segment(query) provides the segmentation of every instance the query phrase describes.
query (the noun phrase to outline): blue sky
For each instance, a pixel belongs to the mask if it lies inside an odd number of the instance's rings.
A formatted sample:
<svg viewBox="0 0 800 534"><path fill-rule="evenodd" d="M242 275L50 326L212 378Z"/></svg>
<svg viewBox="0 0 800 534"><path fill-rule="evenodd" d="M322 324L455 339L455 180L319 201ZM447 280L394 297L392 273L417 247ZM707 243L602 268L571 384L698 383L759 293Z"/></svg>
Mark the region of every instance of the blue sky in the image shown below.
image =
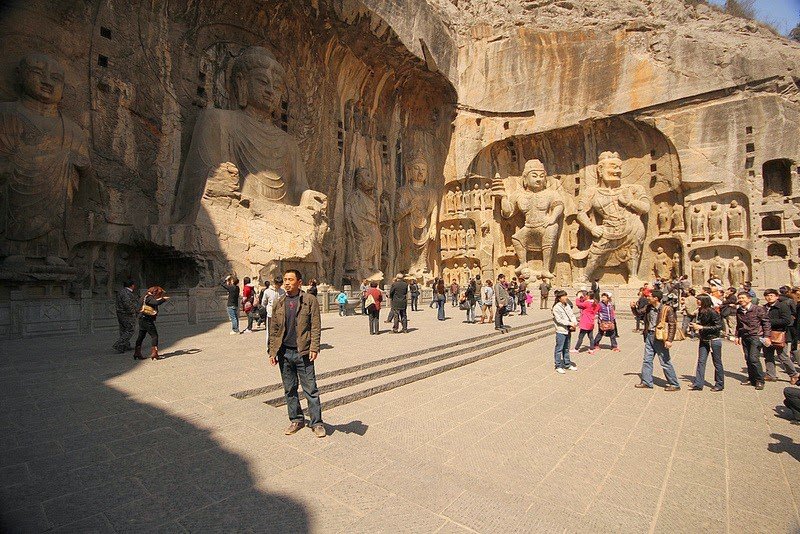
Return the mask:
<svg viewBox="0 0 800 534"><path fill-rule="evenodd" d="M800 22L800 0L755 0L755 6L758 18L763 21L771 24L777 28L781 33L786 34ZM710 0L713 4L724 5L725 0Z"/></svg>

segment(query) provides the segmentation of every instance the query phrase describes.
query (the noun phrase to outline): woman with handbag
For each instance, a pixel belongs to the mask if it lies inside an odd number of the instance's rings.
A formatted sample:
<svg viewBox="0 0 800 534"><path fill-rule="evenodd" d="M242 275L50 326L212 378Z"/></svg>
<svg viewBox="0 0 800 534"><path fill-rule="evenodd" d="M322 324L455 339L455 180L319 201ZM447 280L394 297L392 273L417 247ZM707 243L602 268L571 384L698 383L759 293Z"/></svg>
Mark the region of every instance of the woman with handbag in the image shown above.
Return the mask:
<svg viewBox="0 0 800 534"><path fill-rule="evenodd" d="M597 314L598 322L598 331L592 344L598 349L601 340L604 335L609 336L612 351L616 352L620 351L617 341L616 320L616 315L614 305L611 301L610 296L606 293L602 293L600 298L599 309ZM590 349L590 354L593 353Z"/></svg>
<svg viewBox="0 0 800 534"><path fill-rule="evenodd" d="M789 375L791 384L795 385L800 378L800 374L789 356L789 348L787 342L787 331L793 323L790 307L785 301L780 300L778 291L774 289L768 289L763 293L766 303L764 307L771 325L770 346L764 346L763 351L766 371L764 377L765 381L773 382L778 381L775 362L776 357L783 367L785 372Z"/></svg>
<svg viewBox="0 0 800 534"><path fill-rule="evenodd" d="M590 344L588 354L594 354L596 351L595 347L594 328L597 314L599 311L599 305L594 299L594 294L588 294L584 291L580 291L575 305L580 309L579 330L576 344L571 353L579 353L584 337L588 337Z"/></svg>
<svg viewBox="0 0 800 534"><path fill-rule="evenodd" d="M492 323L494 319L493 311L494 297L493 280L486 279L485 285L482 289L481 294L482 308L481 306L482 316L480 322L482 324L486 322Z"/></svg>
<svg viewBox="0 0 800 534"><path fill-rule="evenodd" d="M696 316L696 320L688 325L699 337L698 358L695 378L691 390L698 391L702 390L705 382L705 370L708 356L711 352L715 373L715 384L710 391L717 392L724 390L724 370L722 360L722 335L724 324L721 315L714 309L713 302L709 295L701 295L697 297L699 306Z"/></svg>
<svg viewBox="0 0 800 534"><path fill-rule="evenodd" d="M476 286L475 281L471 280L461 298L460 309L465 310L466 312L466 322L471 324L475 322L475 318Z"/></svg>
<svg viewBox="0 0 800 534"><path fill-rule="evenodd" d="M369 321L370 335L379 335L379 315L383 298L383 292L378 287L378 281L371 281L366 292L365 307L369 317Z"/></svg>
<svg viewBox="0 0 800 534"><path fill-rule="evenodd" d="M249 277L245 277L243 280L242 299L242 311L247 315L247 328L241 333L252 333L253 329L253 323L257 316L257 311L255 308L255 289L253 286Z"/></svg>
<svg viewBox="0 0 800 534"><path fill-rule="evenodd" d="M159 305L170 299L165 295L164 289L158 286L153 286L148 289L139 312L139 331L135 346L134 355L134 359L147 359L142 354L141 347L145 337L148 333L151 338L152 346L150 358L154 360L159 359L158 350L158 332L155 325Z"/></svg>

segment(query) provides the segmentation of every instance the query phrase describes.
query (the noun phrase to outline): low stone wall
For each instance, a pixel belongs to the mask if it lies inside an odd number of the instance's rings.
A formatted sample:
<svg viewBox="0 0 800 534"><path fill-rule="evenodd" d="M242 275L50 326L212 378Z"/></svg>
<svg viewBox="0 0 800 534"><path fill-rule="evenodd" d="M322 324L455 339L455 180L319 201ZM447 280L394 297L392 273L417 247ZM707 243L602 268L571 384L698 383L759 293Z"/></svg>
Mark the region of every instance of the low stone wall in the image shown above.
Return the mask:
<svg viewBox="0 0 800 534"><path fill-rule="evenodd" d="M0 339L10 339L45 336L81 335L103 332L114 332L118 329L113 298L93 296L90 291L82 291L78 298L67 298L33 297L21 291L12 291L8 300L0 301ZM195 288L169 293L171 300L159 308L159 325L185 325L222 323L227 321L226 296L222 291L215 288ZM322 312L339 312L335 301L338 291L319 292L318 297ZM355 313L360 313L360 291L348 291L349 300L355 303L352 307ZM420 296L420 303L431 301L432 291L428 288L424 288Z"/></svg>

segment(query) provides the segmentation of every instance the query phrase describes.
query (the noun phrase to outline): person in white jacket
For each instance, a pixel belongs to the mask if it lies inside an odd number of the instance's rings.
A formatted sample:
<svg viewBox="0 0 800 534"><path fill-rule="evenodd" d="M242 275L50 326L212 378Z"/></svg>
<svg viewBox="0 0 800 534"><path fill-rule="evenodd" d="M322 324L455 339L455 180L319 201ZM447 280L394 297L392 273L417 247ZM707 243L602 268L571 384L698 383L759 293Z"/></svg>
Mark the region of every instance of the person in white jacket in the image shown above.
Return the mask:
<svg viewBox="0 0 800 534"><path fill-rule="evenodd" d="M572 307L568 302L568 297L566 292L562 290L557 290L554 295L556 301L552 309L553 320L555 325L556 335L556 340L554 353L555 367L556 372L563 374L568 370L577 370L577 366L571 362L569 349L571 341L571 334L575 329L578 323Z"/></svg>

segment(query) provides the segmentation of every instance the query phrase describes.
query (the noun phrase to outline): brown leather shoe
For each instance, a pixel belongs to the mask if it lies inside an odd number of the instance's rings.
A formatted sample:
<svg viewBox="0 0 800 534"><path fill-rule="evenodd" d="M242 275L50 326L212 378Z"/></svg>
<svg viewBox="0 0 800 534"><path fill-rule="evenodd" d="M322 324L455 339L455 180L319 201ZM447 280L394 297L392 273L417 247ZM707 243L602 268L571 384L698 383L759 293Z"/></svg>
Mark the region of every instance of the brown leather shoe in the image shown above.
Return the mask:
<svg viewBox="0 0 800 534"><path fill-rule="evenodd" d="M652 389L652 387L640 382L641 383L635 384L634 388L646 389Z"/></svg>
<svg viewBox="0 0 800 534"><path fill-rule="evenodd" d="M325 428L323 424L319 424L312 427L312 431L314 432L315 436L319 438L323 438L326 437L327 433Z"/></svg>
<svg viewBox="0 0 800 534"><path fill-rule="evenodd" d="M763 390L765 386L764 382L758 382L757 384L756 382L755 389L758 390Z"/></svg>
<svg viewBox="0 0 800 534"><path fill-rule="evenodd" d="M669 392L681 391L679 390L682 389L678 386L669 385L664 388L664 391Z"/></svg>
<svg viewBox="0 0 800 534"><path fill-rule="evenodd" d="M715 392L719 392L723 391L723 388L720 388L716 386L715 386L711 388L710 391Z"/></svg>
<svg viewBox="0 0 800 534"><path fill-rule="evenodd" d="M284 434L287 435L291 435L297 432L303 428L304 428L305 424L305 422L296 422L294 421L285 429Z"/></svg>
<svg viewBox="0 0 800 534"><path fill-rule="evenodd" d="M777 377L773 377L769 375L765 374L764 377L764 381L767 382L776 382L778 381Z"/></svg>

